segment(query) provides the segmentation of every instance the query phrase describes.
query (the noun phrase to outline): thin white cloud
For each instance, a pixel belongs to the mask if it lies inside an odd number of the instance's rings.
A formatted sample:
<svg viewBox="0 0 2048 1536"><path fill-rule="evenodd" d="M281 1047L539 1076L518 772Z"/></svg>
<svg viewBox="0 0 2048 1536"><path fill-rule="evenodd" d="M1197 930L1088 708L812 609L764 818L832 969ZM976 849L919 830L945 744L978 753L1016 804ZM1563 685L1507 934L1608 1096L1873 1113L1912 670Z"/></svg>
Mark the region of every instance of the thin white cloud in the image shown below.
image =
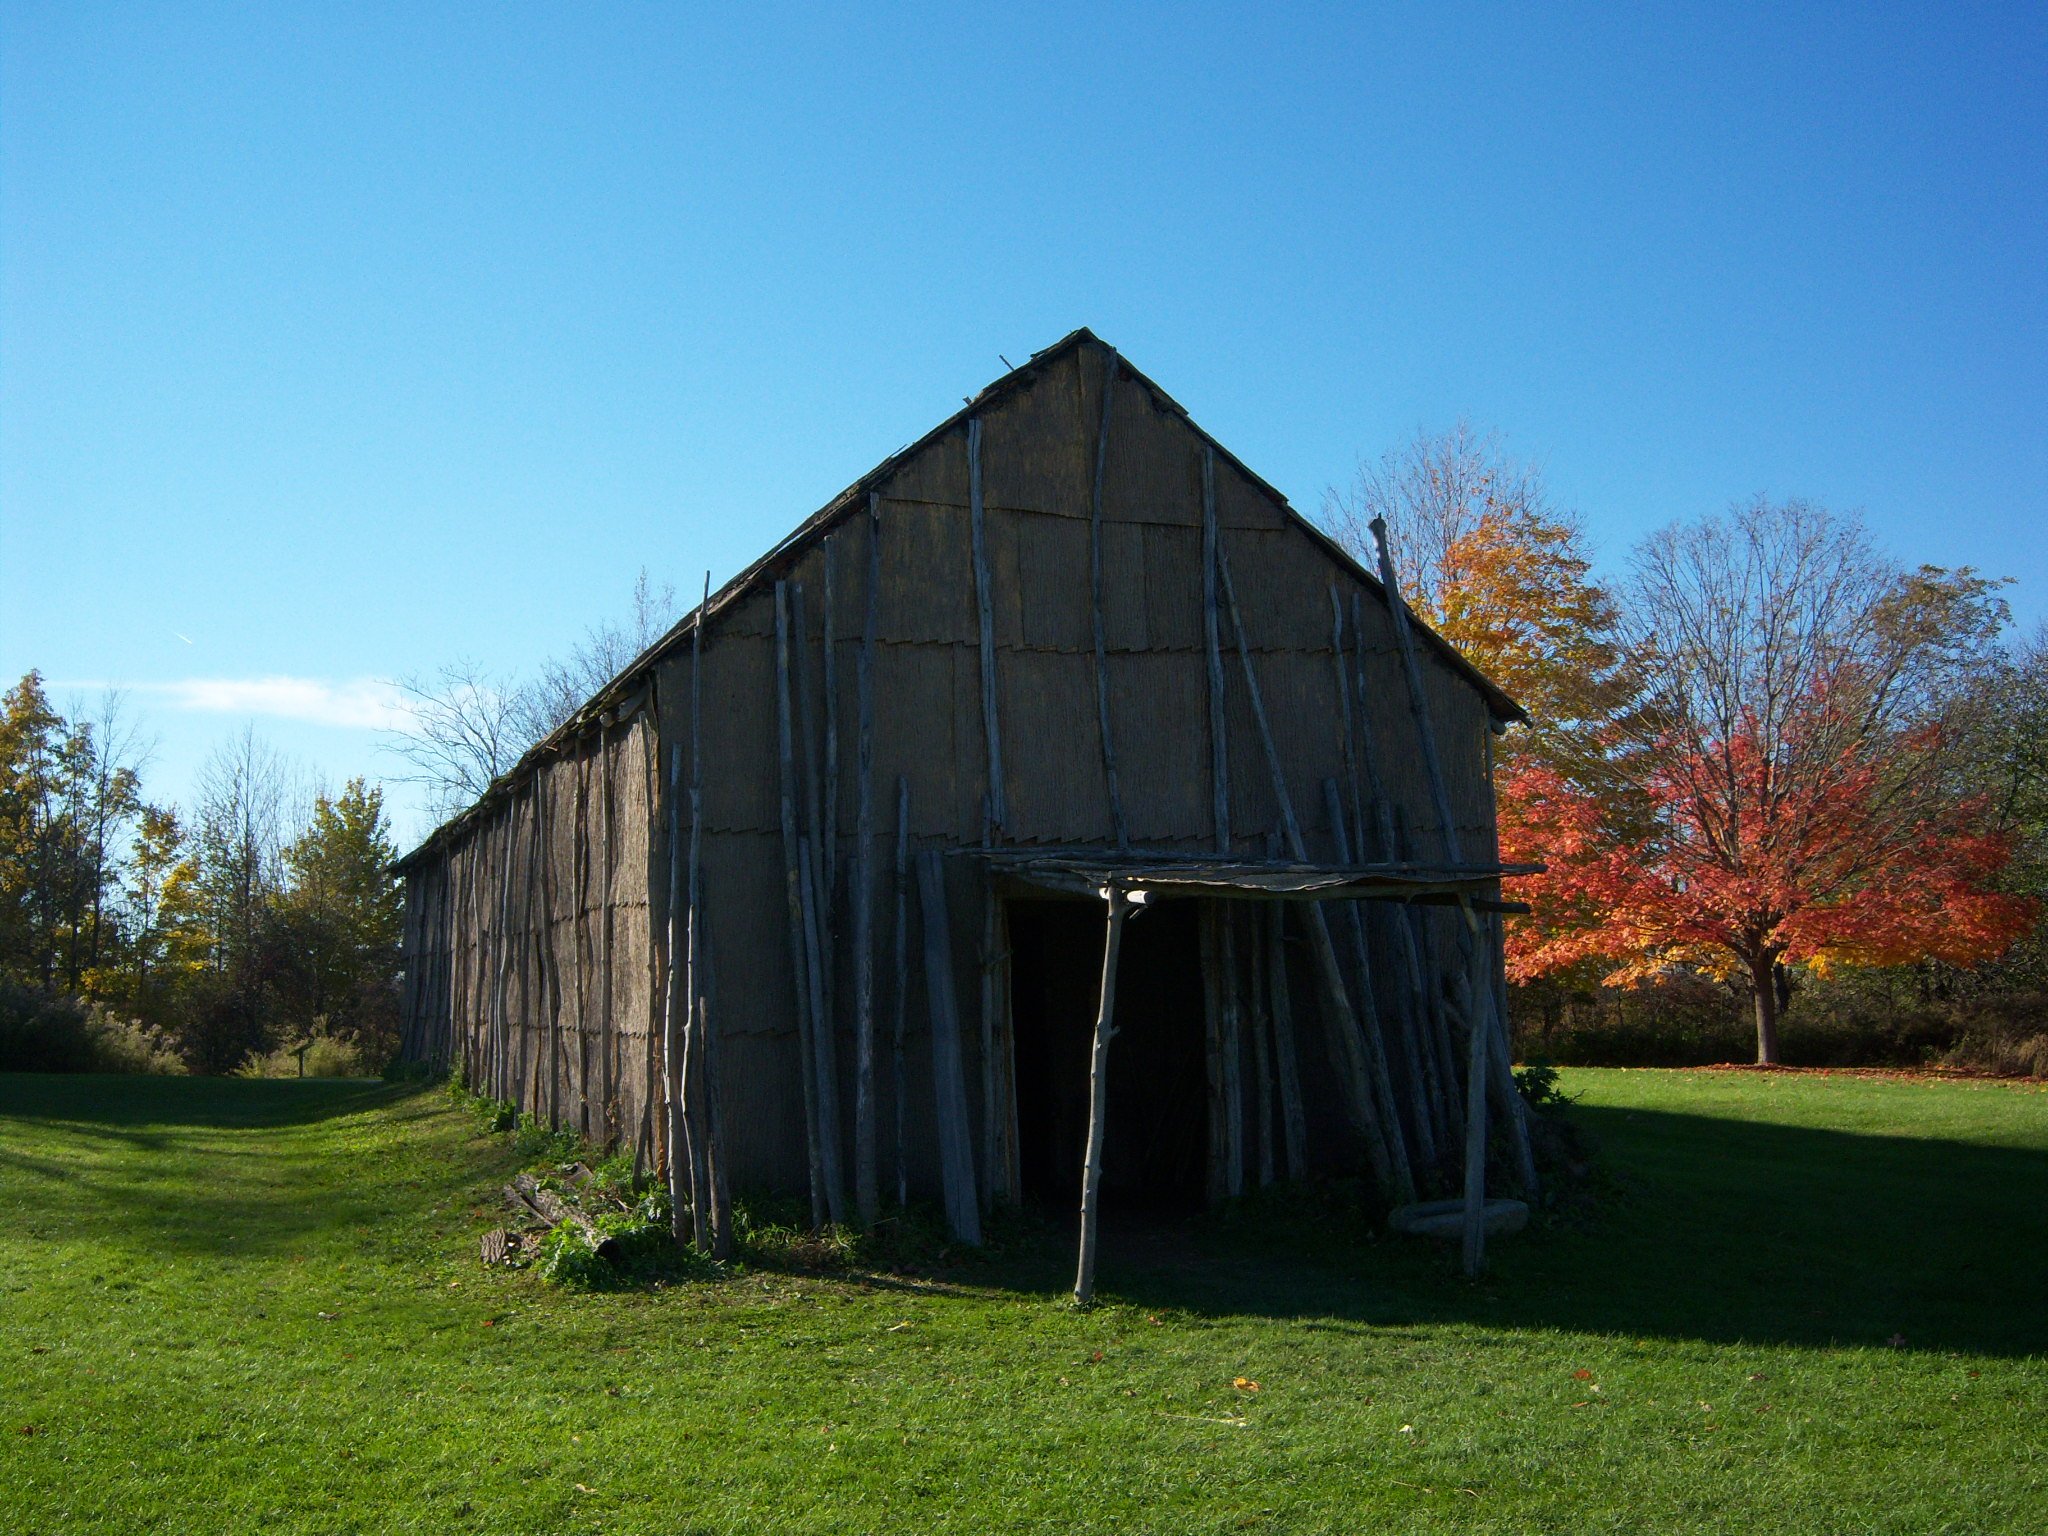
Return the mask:
<svg viewBox="0 0 2048 1536"><path fill-rule="evenodd" d="M124 691L161 699L172 708L203 713L277 718L337 727L367 729L402 729L411 721L398 690L386 681L368 678L341 681L285 676L250 678L198 678L159 683L124 685Z"/></svg>

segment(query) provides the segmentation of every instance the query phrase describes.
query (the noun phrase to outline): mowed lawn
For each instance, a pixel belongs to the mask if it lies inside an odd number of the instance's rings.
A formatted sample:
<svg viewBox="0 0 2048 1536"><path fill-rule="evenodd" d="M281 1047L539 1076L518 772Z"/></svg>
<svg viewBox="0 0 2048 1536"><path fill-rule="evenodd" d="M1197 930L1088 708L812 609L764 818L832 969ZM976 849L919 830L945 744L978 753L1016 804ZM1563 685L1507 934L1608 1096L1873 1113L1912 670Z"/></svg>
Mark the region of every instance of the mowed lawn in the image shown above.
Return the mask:
<svg viewBox="0 0 2048 1536"><path fill-rule="evenodd" d="M1126 1531L2048 1531L2048 1095L2037 1086L1750 1074L1576 1071L1566 1077L1612 1182L1594 1213L1501 1243L1486 1281L1466 1284L1441 1251L1389 1241L1344 1249L1322 1231L1217 1219L1187 1238L1107 1230L1101 1308L1077 1315L1061 1305L1070 1251L1057 1232L998 1262L958 1265L931 1280L757 1272L650 1294L568 1294L474 1259L513 1156L432 1090L345 1083L0 1077L0 1529L7 1531Z"/></svg>

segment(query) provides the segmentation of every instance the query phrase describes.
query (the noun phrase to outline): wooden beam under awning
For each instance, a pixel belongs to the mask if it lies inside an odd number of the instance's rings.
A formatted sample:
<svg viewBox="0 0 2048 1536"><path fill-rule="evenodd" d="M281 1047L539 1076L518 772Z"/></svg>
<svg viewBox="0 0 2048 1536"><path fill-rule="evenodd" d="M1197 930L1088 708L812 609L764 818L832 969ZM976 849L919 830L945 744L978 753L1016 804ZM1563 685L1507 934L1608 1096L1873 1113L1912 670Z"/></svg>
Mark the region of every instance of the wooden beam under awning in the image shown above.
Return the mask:
<svg viewBox="0 0 2048 1536"><path fill-rule="evenodd" d="M1266 901L1389 900L1449 904L1469 902L1476 910L1527 911L1523 903L1498 901L1489 894L1503 878L1543 872L1541 864L1436 865L1391 863L1351 866L1275 861L1236 861L1142 853L1120 854L1107 849L972 849L1000 879L1027 889L1093 897L1106 888L1143 889L1158 898L1187 897Z"/></svg>

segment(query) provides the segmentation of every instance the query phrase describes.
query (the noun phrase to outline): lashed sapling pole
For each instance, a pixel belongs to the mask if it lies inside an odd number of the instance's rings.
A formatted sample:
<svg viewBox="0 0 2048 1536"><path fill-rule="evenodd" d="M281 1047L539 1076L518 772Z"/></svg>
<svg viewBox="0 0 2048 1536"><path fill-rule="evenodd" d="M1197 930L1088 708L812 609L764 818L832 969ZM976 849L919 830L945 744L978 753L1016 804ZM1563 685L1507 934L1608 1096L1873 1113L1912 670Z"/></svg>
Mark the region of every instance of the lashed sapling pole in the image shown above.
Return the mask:
<svg viewBox="0 0 2048 1536"><path fill-rule="evenodd" d="M791 958L790 975L796 1003L800 1081L804 1108L812 1226L821 1227L827 1218L821 1142L819 1132L814 1056L811 976L804 920L804 883L796 809L797 786L794 759L789 590L786 581L775 583L778 753L780 769L780 820L785 859L785 876Z"/></svg>
<svg viewBox="0 0 2048 1536"><path fill-rule="evenodd" d="M1080 1308L1093 1305L1098 1241L1100 1190L1106 1129L1108 1054L1116 1032L1114 1024L1117 973L1123 925L1142 895L1112 887L1106 890L1107 923L1098 1011L1092 1039L1090 1073L1090 1109L1084 1157L1080 1214L1080 1233L1074 1301Z"/></svg>

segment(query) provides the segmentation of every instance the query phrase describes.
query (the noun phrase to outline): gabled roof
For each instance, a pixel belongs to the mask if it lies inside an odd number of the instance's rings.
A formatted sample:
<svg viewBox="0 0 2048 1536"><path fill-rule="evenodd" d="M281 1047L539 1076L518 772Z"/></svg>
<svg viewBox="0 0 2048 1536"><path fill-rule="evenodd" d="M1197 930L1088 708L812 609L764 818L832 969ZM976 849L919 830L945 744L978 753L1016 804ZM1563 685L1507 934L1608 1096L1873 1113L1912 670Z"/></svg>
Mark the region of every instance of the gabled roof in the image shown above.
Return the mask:
<svg viewBox="0 0 2048 1536"><path fill-rule="evenodd" d="M1084 344L1107 345L1082 326L986 386L944 421L861 476L730 580L630 662L571 717L523 755L470 806L441 825L394 866L401 869L441 843L518 786L538 764L599 724L605 716L638 694L653 666L679 649L697 629L746 596L775 569L797 557L842 520L865 506L867 496L898 468ZM1118 353L1120 372L1148 390L1158 403L1182 418L1199 439L1264 493L1345 572L1385 599L1384 585L1318 525L1291 506L1286 497L1197 424L1182 405ZM1414 629L1430 647L1482 695L1497 721L1527 721L1524 709L1432 628L1415 617Z"/></svg>

